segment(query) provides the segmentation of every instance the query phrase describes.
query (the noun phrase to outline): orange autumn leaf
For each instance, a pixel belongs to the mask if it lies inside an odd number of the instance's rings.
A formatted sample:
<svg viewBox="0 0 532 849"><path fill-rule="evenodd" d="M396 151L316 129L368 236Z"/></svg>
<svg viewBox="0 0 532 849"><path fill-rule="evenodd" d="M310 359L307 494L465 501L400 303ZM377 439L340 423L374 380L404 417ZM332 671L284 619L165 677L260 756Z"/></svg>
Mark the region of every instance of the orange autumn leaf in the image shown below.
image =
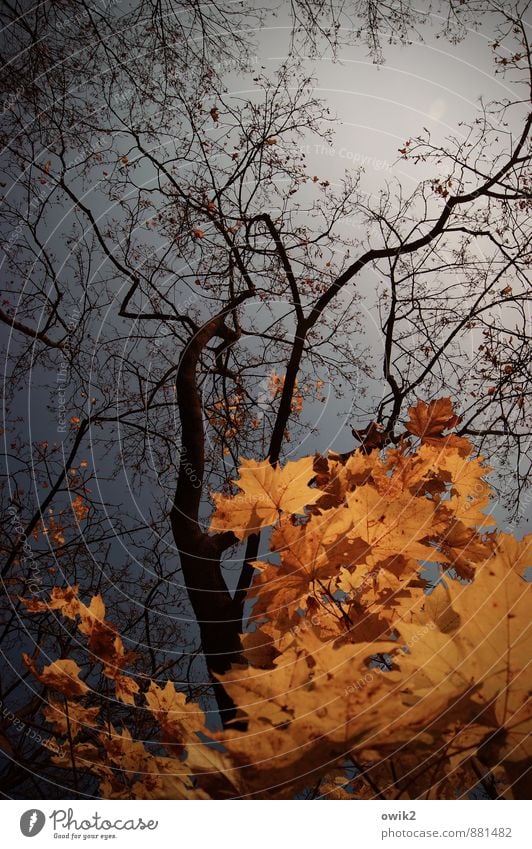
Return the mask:
<svg viewBox="0 0 532 849"><path fill-rule="evenodd" d="M79 631L88 637L88 646L92 653L94 662L100 662L104 664L104 674L110 678L115 678L119 673L126 659L123 643L114 626L105 620L105 606L100 594L92 598L89 606L82 606L80 610L81 621L78 625Z"/></svg>
<svg viewBox="0 0 532 849"><path fill-rule="evenodd" d="M117 675L114 679L115 683L115 691L117 699L126 704L135 705L134 695L138 693L140 688L136 681L128 675Z"/></svg>
<svg viewBox="0 0 532 849"><path fill-rule="evenodd" d="M90 636L93 629L97 623L104 623L105 617L105 605L100 593L91 599L89 606L83 605L80 606L80 613L81 621L78 627L81 633Z"/></svg>
<svg viewBox="0 0 532 849"><path fill-rule="evenodd" d="M495 762L503 758L528 765L532 756L532 703L528 673L529 660L532 649L532 626L529 614L532 586L506 566L507 544L503 541L498 551L478 568L473 582L467 588L455 583L447 588L445 598L455 617L454 629L431 629L401 661L400 666L412 679L412 685L442 687L452 693L469 692L471 720L477 727L477 745L492 748ZM414 624L400 623L401 638L408 639L416 628ZM462 704L464 726L467 722L467 704Z"/></svg>
<svg viewBox="0 0 532 849"><path fill-rule="evenodd" d="M81 604L78 598L79 585L65 588L55 587L52 589L50 597L48 601L42 601L35 599L20 598L28 611L33 613L38 612L45 612L49 610L57 610L70 619L75 619L80 611Z"/></svg>
<svg viewBox="0 0 532 849"><path fill-rule="evenodd" d="M23 655L24 661L41 683L47 687L54 689L68 697L83 696L89 689L85 682L79 679L80 668L76 662L70 659L60 659L44 667L42 671L38 672L33 662L27 655Z"/></svg>
<svg viewBox="0 0 532 849"><path fill-rule="evenodd" d="M89 508L85 502L82 496L78 494L72 501L71 504L72 510L75 515L78 522L86 519L89 512Z"/></svg>
<svg viewBox="0 0 532 849"><path fill-rule="evenodd" d="M282 512L294 514L302 514L306 506L314 504L323 493L319 490L308 486L308 482L314 477L313 458L303 458L296 461L288 461L282 470L278 465L274 469L268 460L260 461L241 459L240 477L236 482L241 492L235 496L213 495L216 509L211 521L210 530L214 532L232 530L241 541L264 527L276 524Z"/></svg>
<svg viewBox="0 0 532 849"><path fill-rule="evenodd" d="M88 708L79 702L70 700L67 701L68 717L64 703L51 698L43 710L43 714L45 718L52 726L55 732L67 737L70 723L70 732L73 739L88 728L93 728L97 726L96 718L99 713L99 706Z"/></svg>
<svg viewBox="0 0 532 849"><path fill-rule="evenodd" d="M187 742L197 743L196 732L205 728L203 711L196 705L188 703L184 693L177 692L174 685L171 681L167 681L163 689L152 681L145 695L146 702L149 710L160 724L165 740L170 743L183 745Z"/></svg>
<svg viewBox="0 0 532 849"><path fill-rule="evenodd" d="M19 599L28 611L32 613L47 612L50 608L49 603L33 598L18 597Z"/></svg>
<svg viewBox="0 0 532 849"><path fill-rule="evenodd" d="M452 428L456 426L460 419L454 414L452 402L450 398L444 398L432 401L428 404L422 400L418 401L417 405L409 408L409 418L407 424L407 429L411 434L422 437L430 437L441 436L444 430Z"/></svg>

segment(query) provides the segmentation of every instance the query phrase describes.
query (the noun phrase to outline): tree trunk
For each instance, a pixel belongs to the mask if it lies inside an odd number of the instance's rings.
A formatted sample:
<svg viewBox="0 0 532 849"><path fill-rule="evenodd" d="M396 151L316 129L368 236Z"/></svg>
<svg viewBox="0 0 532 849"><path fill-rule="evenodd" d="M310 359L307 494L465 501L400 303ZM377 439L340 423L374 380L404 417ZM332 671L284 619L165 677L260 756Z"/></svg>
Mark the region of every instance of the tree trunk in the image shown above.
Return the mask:
<svg viewBox="0 0 532 849"><path fill-rule="evenodd" d="M202 647L208 671L212 677L212 683L222 722L225 725L235 717L235 705L215 676L227 672L231 664L239 662L241 649L240 636L243 627L241 608L233 602L224 582L219 557L213 552L209 553L200 546L200 550L196 553L181 550L180 555L182 570L188 594L199 628Z"/></svg>

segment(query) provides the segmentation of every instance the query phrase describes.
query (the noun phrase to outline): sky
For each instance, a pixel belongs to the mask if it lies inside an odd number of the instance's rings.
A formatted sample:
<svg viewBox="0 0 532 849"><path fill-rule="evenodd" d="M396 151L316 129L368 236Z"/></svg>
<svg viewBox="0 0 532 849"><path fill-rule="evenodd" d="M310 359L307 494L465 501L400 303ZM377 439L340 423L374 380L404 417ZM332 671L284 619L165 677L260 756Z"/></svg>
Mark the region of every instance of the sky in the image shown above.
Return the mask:
<svg viewBox="0 0 532 849"><path fill-rule="evenodd" d="M408 192L421 180L434 176L432 166L416 165L400 159L399 150L409 138L428 129L435 143L442 143L449 134L461 135L460 121L473 121L481 109L480 98L486 102L514 95L511 85L495 74L490 44L493 40L493 23L487 15L479 31L471 30L457 45L435 36L442 22L434 18L433 25L421 25L422 39L413 34L409 45L383 44L385 62L377 65L368 53L368 48L360 39L341 47L337 62L329 56L300 56L301 68L314 79L314 92L324 99L336 117L334 124L335 138L330 146L311 137L300 141L311 172L334 183L342 178L345 171L362 166L361 188L374 199L392 178L399 178ZM337 399L330 386L325 388L326 403L311 405L306 412L315 427L308 439L291 446L287 456L299 456L325 450L345 451L354 447L350 427L367 425L382 390L382 382L372 387L362 372L359 379L369 390L368 398L354 412L349 397ZM286 9L282 8L276 22L257 31L255 65L274 77L277 70L287 59L290 34ZM112 488L107 479L109 459L101 455L91 458L99 470L102 499L113 500L121 496L127 508L144 520L151 507L151 490L135 495L124 475ZM24 412L31 424L31 439L47 439L55 424L54 416L43 413L51 399L37 377L26 394ZM362 303L365 343L373 354L379 356L383 337L377 326L373 271L367 269L356 285L366 296ZM244 79L232 70L224 77L228 90L236 96L245 97L254 90L251 75ZM520 534L529 527L530 502L523 502L519 523L514 528ZM506 514L502 504L496 504L496 516L503 525Z"/></svg>

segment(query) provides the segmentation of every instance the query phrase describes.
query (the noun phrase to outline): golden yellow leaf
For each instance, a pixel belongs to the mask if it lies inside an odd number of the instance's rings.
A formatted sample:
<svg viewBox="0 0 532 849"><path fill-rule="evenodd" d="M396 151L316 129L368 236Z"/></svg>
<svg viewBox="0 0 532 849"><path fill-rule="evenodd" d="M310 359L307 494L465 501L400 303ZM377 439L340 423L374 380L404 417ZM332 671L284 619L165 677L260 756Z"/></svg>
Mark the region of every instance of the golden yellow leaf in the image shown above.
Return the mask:
<svg viewBox="0 0 532 849"><path fill-rule="evenodd" d="M115 678L120 672L126 660L126 655L122 641L114 626L105 621L105 606L100 594L92 598L89 606L82 605L80 609L80 621L77 627L81 633L88 637L88 646L93 655L93 662L100 662L104 664L104 674L110 678Z"/></svg>
<svg viewBox="0 0 532 849"><path fill-rule="evenodd" d="M448 598L455 616L456 627L448 625L443 631L438 628L432 630L417 642L410 655L404 655L400 661L401 670L413 674L412 685L423 680L423 688L428 692L442 690L458 695L467 693L470 701L470 720L491 731L492 747L496 747L498 759L526 761L532 754L532 705L528 667L532 650L532 623L530 619L530 608L532 585L507 567L508 546L503 539L497 553L478 567L473 582L466 586L452 582L448 588ZM398 626L402 638L411 640L418 625L402 623ZM462 705L464 723L468 719L466 707Z"/></svg>
<svg viewBox="0 0 532 849"><path fill-rule="evenodd" d="M99 706L88 708L79 702L68 700L68 721L67 717L64 703L50 698L43 711L43 715L57 733L62 735L67 736L68 732L68 723L70 723L70 731L73 739L88 728L97 726L96 718L99 712Z"/></svg>
<svg viewBox="0 0 532 849"><path fill-rule="evenodd" d="M456 451L452 449L442 453L437 462L441 472L446 473L452 488L452 497L444 503L447 508L452 511L457 519L470 526L485 528L495 524L494 518L484 513L485 508L490 505L491 486L482 478L492 470L482 463L483 458L464 458Z"/></svg>
<svg viewBox="0 0 532 849"><path fill-rule="evenodd" d="M301 632L276 661L274 669L263 670L238 668L231 671L220 679L249 722L248 732L240 732L230 729L218 735L248 792L267 798L273 793L279 798L290 797L297 789L309 784L316 772L329 772L332 764L353 746L372 739L383 723L383 708L388 698L386 710L394 711L393 701L383 682L384 677L368 670L365 659L376 650L373 644L344 645L335 650L332 644L324 644L311 629ZM381 643L381 650L389 650L391 643Z"/></svg>
<svg viewBox="0 0 532 849"><path fill-rule="evenodd" d="M254 631L243 634L241 640L243 649L242 654L249 664L256 667L271 668L276 657L279 653L276 647L272 636L261 629L262 628L258 628Z"/></svg>
<svg viewBox="0 0 532 849"><path fill-rule="evenodd" d="M383 499L376 489L369 485L363 485L347 495L352 527L348 533L350 537L362 537L371 547L371 552L375 559L384 559L401 553L413 558L438 561L442 559L441 554L432 546L424 540L445 526L441 519L436 518L434 502L424 498L416 498L406 492L392 502Z"/></svg>
<svg viewBox="0 0 532 849"><path fill-rule="evenodd" d="M54 689L68 697L72 697L84 695L89 689L85 683L79 679L80 668L76 662L70 659L63 659L57 660L47 666L45 666L41 672L37 671L32 661L27 655L23 655L23 659L36 676L41 683L47 687Z"/></svg>
<svg viewBox="0 0 532 849"><path fill-rule="evenodd" d="M135 680L131 676L125 675L117 675L114 679L115 683L115 691L117 699L126 704L135 705L134 695L139 692L139 686Z"/></svg>
<svg viewBox="0 0 532 849"><path fill-rule="evenodd" d="M400 449L390 449L387 453L385 462L379 465L375 465L372 471L372 478L379 494L389 500L393 500L407 490L416 495L416 488L424 478L437 469L439 452L436 448L423 444L418 451L409 454L405 453L404 447Z"/></svg>
<svg viewBox="0 0 532 849"><path fill-rule="evenodd" d="M303 514L305 506L314 504L323 493L319 490L308 486L308 482L315 476L313 468L313 458L309 457L287 462L284 468L277 467L273 468L268 461L242 460L239 468L240 478L235 482L242 492L232 497L219 494L213 495L216 507L210 526L211 533L230 529L241 540L258 531L277 522L282 512L292 514Z"/></svg>
<svg viewBox="0 0 532 849"><path fill-rule="evenodd" d="M152 681L145 697L148 708L160 725L163 732L163 741L182 746L189 742L197 741L196 732L205 728L203 711L195 704L187 703L185 693L177 692L174 685L171 681L167 681L165 687L161 688Z"/></svg>
<svg viewBox="0 0 532 849"><path fill-rule="evenodd" d="M510 534L500 534L495 543L502 561L509 570L515 570L518 574L523 575L526 570L532 567L532 534L528 534L520 540Z"/></svg>

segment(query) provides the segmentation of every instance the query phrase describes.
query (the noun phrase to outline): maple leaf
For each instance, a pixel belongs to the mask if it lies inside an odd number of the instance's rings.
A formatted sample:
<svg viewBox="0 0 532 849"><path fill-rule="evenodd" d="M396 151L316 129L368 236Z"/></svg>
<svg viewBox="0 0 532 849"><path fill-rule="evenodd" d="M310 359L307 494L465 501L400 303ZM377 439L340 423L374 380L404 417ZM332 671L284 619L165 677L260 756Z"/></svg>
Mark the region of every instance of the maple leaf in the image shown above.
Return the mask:
<svg viewBox="0 0 532 849"><path fill-rule="evenodd" d="M408 431L414 435L421 437L430 437L441 436L444 430L453 428L461 419L454 414L452 402L450 398L443 398L432 401L428 404L422 400L418 401L417 405L410 407L408 411L409 419L406 426Z"/></svg>
<svg viewBox="0 0 532 849"><path fill-rule="evenodd" d="M38 672L32 660L25 654L23 654L23 659L25 663L42 684L49 688L57 690L67 697L72 697L84 695L89 689L85 683L79 679L80 668L76 662L70 659L60 659L44 667L42 671Z"/></svg>
<svg viewBox="0 0 532 849"><path fill-rule="evenodd" d="M75 585L67 588L54 587L51 592L50 597L48 602L32 599L20 599L29 612L45 612L49 610L57 610L63 615L70 619L75 619L79 613L81 605L78 598L79 585Z"/></svg>
<svg viewBox="0 0 532 849"><path fill-rule="evenodd" d="M438 467L437 463L440 452L431 445L422 445L416 453L405 454L406 445L403 445L400 449L388 449L385 460L379 463L374 463L371 474L373 482L377 490L385 499L390 501L394 500L404 492L408 491L416 496L421 483L432 473L436 472Z"/></svg>
<svg viewBox="0 0 532 849"><path fill-rule="evenodd" d="M352 528L348 535L361 537L371 546L372 554L376 559L383 559L400 554L407 554L413 558L440 561L442 555L425 539L439 528L443 529L446 523L436 517L435 505L427 499L415 499L408 493L390 503L384 500L375 488L369 485L363 485L347 496Z"/></svg>
<svg viewBox="0 0 532 849"><path fill-rule="evenodd" d="M80 632L89 636L96 622L103 622L105 619L105 606L101 594L97 595L92 597L89 606L81 605L80 612L81 621L79 627Z"/></svg>
<svg viewBox="0 0 532 849"><path fill-rule="evenodd" d="M100 739L106 751L107 757L112 764L127 772L134 773L147 773L152 771L154 765L152 757L141 741L134 740L129 729L125 728L120 732L111 725L109 735L101 735Z"/></svg>
<svg viewBox="0 0 532 849"><path fill-rule="evenodd" d="M440 548L447 556L450 564L463 579L471 580L474 576L474 568L472 564L485 560L490 557L493 551L493 546L489 539L484 540L475 530L466 526L462 522L458 521L452 523L451 527L440 537Z"/></svg>
<svg viewBox="0 0 532 849"><path fill-rule="evenodd" d="M183 746L198 739L196 732L204 729L205 725L203 712L197 705L188 703L184 693L177 692L174 685L171 681L167 681L165 687L161 688L152 681L145 697L148 708L160 725L163 732L163 740L172 744Z"/></svg>
<svg viewBox="0 0 532 849"><path fill-rule="evenodd" d="M532 648L532 625L529 614L532 586L507 567L508 545L503 539L497 552L477 569L473 582L466 587L453 583L446 589L445 606L453 613L455 625L449 627L449 617L445 617L446 627L430 630L400 661L401 670L410 674L412 685L428 692L447 691L455 700L465 693L469 701L460 700L460 709L464 726L468 719L478 727L477 740L498 761L506 759L527 764L532 754L532 703L527 669ZM398 626L402 638L410 641L418 625L402 623Z"/></svg>
<svg viewBox="0 0 532 849"><path fill-rule="evenodd" d="M324 777L319 784L319 798L322 799L324 798L338 800L349 800L354 798L352 792L349 792L346 788L349 783L349 781L344 770L336 769Z"/></svg>
<svg viewBox="0 0 532 849"><path fill-rule="evenodd" d="M263 798L275 787L276 797L289 798L296 790L309 783L309 776L317 771L326 772L334 760L340 758L355 744L370 738L382 724L382 706L377 698L372 704L372 697L383 689L382 677L370 674L366 687L346 686L367 674L366 660L375 649L373 644L350 645L334 648L332 644L323 644L312 629L302 632L275 662L274 668L265 670L243 669L232 670L220 679L250 724L246 733L230 729L215 736L226 750L248 792ZM383 651L390 647L391 643L382 643Z"/></svg>
<svg viewBox="0 0 532 849"><path fill-rule="evenodd" d="M371 422L366 428L359 430L351 428L352 435L362 444L362 449L365 453L369 453L375 448L382 448L386 442L387 437L381 425L376 422Z"/></svg>
<svg viewBox="0 0 532 849"><path fill-rule="evenodd" d="M77 495L71 503L71 507L78 521L86 519L89 512L89 507L85 503L84 499L81 495Z"/></svg>
<svg viewBox="0 0 532 849"><path fill-rule="evenodd" d="M522 576L526 570L532 566L532 534L528 534L519 541L512 534L499 534L495 539L495 543L499 556L508 570L516 572Z"/></svg>
<svg viewBox="0 0 532 849"><path fill-rule="evenodd" d="M276 523L282 512L293 514L303 514L305 506L314 504L322 494L321 490L309 487L307 482L314 477L313 458L309 457L294 461L288 461L282 470L278 465L274 469L269 462L241 459L239 470L240 478L234 481L242 492L234 496L213 495L216 509L211 521L210 532L216 532L226 530L232 530L239 540L244 540L250 535Z"/></svg>
<svg viewBox="0 0 532 849"><path fill-rule="evenodd" d="M261 628L258 628L254 631L243 634L241 639L242 645L242 653L245 658L252 666L264 668L272 668L273 662L280 652L278 650L271 635L267 633Z"/></svg>
<svg viewBox="0 0 532 849"><path fill-rule="evenodd" d="M74 585L66 588L54 587L52 590L49 603L51 608L59 610L63 615L70 619L75 619L80 611L81 604L78 597L79 589L79 585Z"/></svg>
<svg viewBox="0 0 532 849"><path fill-rule="evenodd" d="M368 453L358 450L351 454L345 463L347 486L347 490L353 490L356 486L360 486L370 481L376 468L380 468L383 464L378 450L373 450Z"/></svg>
<svg viewBox="0 0 532 849"><path fill-rule="evenodd" d="M264 615L286 625L298 608L306 608L309 594L317 594L320 598L323 593L323 581L337 574L340 564L351 564L363 560L368 548L367 544L358 538L348 539L342 532L346 526L337 520L337 514L347 514L347 509L333 509L314 516L307 525L294 525L290 520L282 518L278 526L272 534L270 548L281 555L281 564L259 562L254 564L261 572L255 577L250 596L259 598L253 610L254 618Z"/></svg>
<svg viewBox="0 0 532 849"><path fill-rule="evenodd" d="M302 788L316 783L325 796L351 798L341 765L348 752L363 768L353 783L356 797L371 798L374 791L364 776L374 775L383 792L427 798L459 795L477 783L478 761L493 772L506 794L526 793L525 776L532 752L532 710L527 666L532 648L532 627L527 616L531 587L521 575L531 563L531 537L518 541L511 534L481 533L491 520L483 514L492 494L481 458L474 458L469 440L442 433L456 423L449 398L410 408L409 432L422 438L420 447L403 438L396 446L304 459L274 468L266 461L242 460L237 496L214 495L216 507L210 530L235 530L239 540L273 524L270 547L277 562L253 562L256 573L247 598L255 599L251 617L260 627L242 636L242 657L253 666L236 665L218 679L235 703L241 724L216 734L213 748L202 712L169 682L162 688L152 681L145 696L147 708L157 721L168 757L152 753L126 729L91 732L97 744L74 741L73 751L52 760L70 770L73 753L77 766L100 778L100 795L112 798L230 798L248 796L290 798ZM122 671L127 658L118 630L105 620L105 605L99 595L83 606L75 588L53 589L49 603L33 599L22 600L30 612L55 609L78 622L90 649L104 664L104 675L115 680L116 697L131 707L139 685ZM74 739L85 726L97 728L98 708L86 708L71 699L88 691L75 662L61 659L38 673L32 658L23 659L39 680L67 696L70 727ZM438 562L473 580L467 585L449 579L448 572L429 596L419 570L426 561ZM43 714L59 733L68 732L59 702L50 701Z"/></svg>
<svg viewBox="0 0 532 849"><path fill-rule="evenodd" d="M134 695L139 692L139 686L135 680L129 676L117 674L114 678L116 697L125 704L135 705Z"/></svg>
<svg viewBox="0 0 532 849"><path fill-rule="evenodd" d="M89 606L82 605L80 609L80 621L78 625L78 630L88 637L88 646L94 656L95 661L104 663L104 674L110 678L116 678L127 659L122 641L114 626L105 621L105 605L100 594L92 598Z"/></svg>
<svg viewBox="0 0 532 849"><path fill-rule="evenodd" d="M27 598L19 596L19 599L29 613L47 612L50 608L49 603L33 598Z"/></svg>
<svg viewBox="0 0 532 849"><path fill-rule="evenodd" d="M68 722L64 704L51 698L48 702L43 710L43 714L45 718L52 726L57 733L66 736L68 733L70 723L70 732L73 739L89 727L97 727L97 723L96 718L99 712L99 706L88 708L79 702L68 700L67 704L68 712Z"/></svg>
<svg viewBox="0 0 532 849"><path fill-rule="evenodd" d="M208 797L201 789L194 785L191 779L184 771L184 763L176 757L159 757L151 757L148 763L149 770L146 774L138 776L136 781L131 783L131 797L138 799L207 799ZM113 788L108 798L116 798Z"/></svg>
<svg viewBox="0 0 532 849"><path fill-rule="evenodd" d="M340 571L337 587L347 594L348 616L352 624L344 635L350 640L364 641L377 638L392 631L396 621L410 615L419 603L419 598L423 598L424 584L418 580L419 562L404 555L391 556L383 560L373 555L369 555L364 566L352 572L346 569Z"/></svg>
<svg viewBox="0 0 532 849"><path fill-rule="evenodd" d="M375 467L382 464L377 450L367 453L357 449L348 456L336 454L330 451L328 458L317 455L314 461L317 485L324 493L316 503L316 507L322 510L341 505L344 501L346 493L356 486L366 483L371 479ZM317 512L314 508L311 512Z"/></svg>
<svg viewBox="0 0 532 849"><path fill-rule="evenodd" d="M483 457L465 459L455 450L447 450L442 452L437 461L440 472L446 474L451 486L452 497L445 503L445 507L453 512L456 518L470 526L488 527L495 524L495 519L491 516L485 514L484 509L490 505L491 486L482 478L491 471L490 467L483 465Z"/></svg>

